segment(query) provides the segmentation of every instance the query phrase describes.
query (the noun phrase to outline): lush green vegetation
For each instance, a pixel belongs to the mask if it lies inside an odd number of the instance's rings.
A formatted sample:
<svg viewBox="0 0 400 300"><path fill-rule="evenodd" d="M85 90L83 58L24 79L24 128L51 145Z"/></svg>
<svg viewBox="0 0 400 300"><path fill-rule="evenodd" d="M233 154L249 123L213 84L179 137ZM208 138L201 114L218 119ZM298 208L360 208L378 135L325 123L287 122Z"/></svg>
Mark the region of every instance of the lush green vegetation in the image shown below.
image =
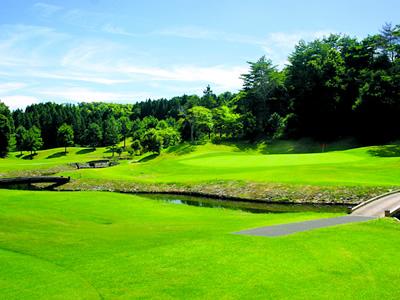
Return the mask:
<svg viewBox="0 0 400 300"><path fill-rule="evenodd" d="M333 35L307 43L300 41L289 58L289 65L279 71L266 56L250 64L249 72L243 75L243 88L237 95L227 92L216 96L208 85L201 97L194 95L155 100L126 105L99 103L66 104L40 103L12 112L0 101L0 158L0 177L33 174L55 174L72 177L72 181L61 188L83 190L192 192L276 201L357 203L371 196L400 186L400 147L396 144L358 148L353 146L388 143L400 139L398 120L400 112L400 27L386 24L380 33L360 40L343 35ZM308 212L254 215L238 211L188 207L159 202L144 197L96 192L43 192L0 190L0 298L10 299L59 298L111 299L118 298L261 298L375 299L398 298L399 240L398 224L387 219L312 231L274 239L233 235L235 231L259 226L334 216L339 214ZM103 158L119 160L118 166L102 169L75 169L73 164ZM347 137L347 143L333 143Z"/></svg>
<svg viewBox="0 0 400 300"><path fill-rule="evenodd" d="M316 230L278 238L269 238L235 235L231 233L244 229L258 226L334 216L336 214L316 213L252 214L231 210L190 207L147 200L142 197L109 193L81 192L67 193L15 191L0 190L0 210L2 218L0 224L0 298L10 299L65 298L83 299L148 298L164 299L173 298L226 298L230 299L241 298L340 299L389 299L398 298L399 238L398 224L388 219Z"/></svg>
<svg viewBox="0 0 400 300"><path fill-rule="evenodd" d="M47 148L75 145L94 147L109 146L112 152L138 152L137 148L159 154L162 149L178 144L181 140L188 141L207 139L221 140L225 139L244 140L295 138L312 138L323 143L346 137L356 138L362 144L387 143L400 138L400 128L397 121L400 110L400 25L385 24L380 33L359 40L345 35L332 35L307 43L300 41L288 58L289 64L282 70L278 70L268 58L262 56L257 62L249 62L249 72L242 75L243 89L237 94L226 92L217 96L208 85L201 97L194 95L185 95L168 99L151 100L127 105L96 103L83 103L76 105L59 105L52 103L42 103L29 106L24 110L10 112L4 104L0 103L0 156L5 156L9 150L24 150L34 152L42 147ZM125 142L129 136L137 142L129 148ZM121 150L116 147L121 140L125 141Z"/></svg>

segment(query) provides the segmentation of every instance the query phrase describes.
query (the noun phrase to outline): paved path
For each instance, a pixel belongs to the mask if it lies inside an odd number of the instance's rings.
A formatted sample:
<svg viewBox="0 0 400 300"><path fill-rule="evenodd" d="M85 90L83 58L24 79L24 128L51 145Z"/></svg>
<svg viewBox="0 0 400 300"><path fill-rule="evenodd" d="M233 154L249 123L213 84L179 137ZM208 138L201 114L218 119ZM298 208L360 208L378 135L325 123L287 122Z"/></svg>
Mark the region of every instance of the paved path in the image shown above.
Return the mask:
<svg viewBox="0 0 400 300"><path fill-rule="evenodd" d="M356 209L349 215L341 217L323 219L278 225L268 226L237 232L237 234L253 235L258 236L271 236L269 237L288 235L298 232L344 224L358 222L362 222L385 216L385 211L400 211L400 192L381 197Z"/></svg>
<svg viewBox="0 0 400 300"><path fill-rule="evenodd" d="M396 193L391 195L385 196L369 203L355 210L350 214L353 216L367 216L384 217L385 210L389 210L391 211L396 208L400 206L400 193Z"/></svg>
<svg viewBox="0 0 400 300"><path fill-rule="evenodd" d="M311 230L314 229L327 227L344 224L358 222L362 222L371 220L377 218L373 216L357 216L349 215L347 216L321 219L301 222L278 225L269 226L237 232L237 234L251 235L260 236L267 236L271 237L288 235L293 233Z"/></svg>

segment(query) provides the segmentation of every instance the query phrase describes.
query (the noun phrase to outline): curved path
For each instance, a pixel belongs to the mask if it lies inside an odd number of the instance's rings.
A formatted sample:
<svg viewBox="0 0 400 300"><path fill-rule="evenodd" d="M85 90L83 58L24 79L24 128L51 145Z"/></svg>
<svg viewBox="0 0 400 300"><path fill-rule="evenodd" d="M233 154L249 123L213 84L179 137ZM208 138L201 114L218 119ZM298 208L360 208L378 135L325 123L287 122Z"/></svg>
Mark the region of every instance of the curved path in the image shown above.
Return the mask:
<svg viewBox="0 0 400 300"><path fill-rule="evenodd" d="M392 215L395 213L400 211L400 192L396 192L390 194L379 196L354 207L350 215L341 217L334 218L320 219L316 220L285 224L269 226L246 230L237 232L237 234L253 235L258 236L267 236L272 237L277 236L281 236L314 229L350 223L367 221L378 218Z"/></svg>

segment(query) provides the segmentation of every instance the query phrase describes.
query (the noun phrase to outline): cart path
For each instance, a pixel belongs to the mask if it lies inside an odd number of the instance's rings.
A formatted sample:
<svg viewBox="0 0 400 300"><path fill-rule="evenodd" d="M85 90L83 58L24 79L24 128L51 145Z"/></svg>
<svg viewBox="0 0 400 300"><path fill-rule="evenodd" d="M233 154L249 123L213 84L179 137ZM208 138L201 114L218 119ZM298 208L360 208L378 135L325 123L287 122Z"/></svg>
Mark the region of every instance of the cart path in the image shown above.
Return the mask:
<svg viewBox="0 0 400 300"><path fill-rule="evenodd" d="M364 216L385 217L385 211L390 211L392 214L400 205L400 192L381 197L354 210L351 214L351 216Z"/></svg>
<svg viewBox="0 0 400 300"><path fill-rule="evenodd" d="M321 219L301 222L269 226L246 230L235 233L238 234L260 236L266 236L271 237L282 236L305 231L321 228L339 225L358 222L364 222L378 218L375 216L361 216L349 215L347 216Z"/></svg>

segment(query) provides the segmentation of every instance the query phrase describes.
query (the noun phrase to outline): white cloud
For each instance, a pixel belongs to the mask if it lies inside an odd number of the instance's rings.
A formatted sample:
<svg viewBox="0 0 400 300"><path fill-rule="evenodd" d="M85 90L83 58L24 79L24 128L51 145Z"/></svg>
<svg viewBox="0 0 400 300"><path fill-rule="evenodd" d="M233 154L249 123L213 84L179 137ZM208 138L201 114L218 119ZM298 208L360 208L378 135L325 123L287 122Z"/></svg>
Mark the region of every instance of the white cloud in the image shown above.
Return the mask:
<svg viewBox="0 0 400 300"><path fill-rule="evenodd" d="M246 67L238 66L206 66L183 65L167 67L158 67L145 65L131 62L128 57L121 55L121 56L114 54L124 50L114 44L97 41L89 43L85 43L68 51L62 59L61 64L65 69L61 75L53 75L53 77L64 78L68 77L72 80L90 81L105 84L111 84L124 83L138 81L173 81L192 82L199 81L212 84L225 89L237 89L241 87L240 75L246 71Z"/></svg>
<svg viewBox="0 0 400 300"><path fill-rule="evenodd" d="M236 33L231 33L220 31L211 30L200 27L194 26L183 26L181 27L174 27L166 28L153 32L153 34L176 37L192 39L215 40L223 41L227 42L249 44L258 45L262 45L263 41L262 39L253 36L240 34Z"/></svg>
<svg viewBox="0 0 400 300"><path fill-rule="evenodd" d="M46 3L40 2L34 4L34 7L42 16L46 17L50 17L57 12L58 12L63 9L61 6L54 5Z"/></svg>
<svg viewBox="0 0 400 300"><path fill-rule="evenodd" d="M0 95L8 93L12 91L14 91L23 88L27 86L25 83L19 82L6 82L4 83L0 83Z"/></svg>
<svg viewBox="0 0 400 300"><path fill-rule="evenodd" d="M102 77L98 75L94 74L89 74L78 72L41 72L33 71L29 74L35 78L58 79L56 80L72 81L85 82L101 84L106 85L110 85L122 83L127 83L131 80L125 79L126 80L119 79Z"/></svg>
<svg viewBox="0 0 400 300"><path fill-rule="evenodd" d="M176 64L173 60L160 65L158 58L139 52L121 39L112 41L100 37L78 38L70 34L65 34L48 27L21 25L0 25L0 96L14 108L25 106L28 102L64 100L73 101L131 101L148 98L168 97L173 93L201 93L202 89L209 83L216 93L228 90L239 90L243 84L239 76L248 70L244 61L239 65L204 65ZM303 32L286 33L282 32L269 33L265 38L210 30L197 27L184 27L180 28L171 28L151 33L147 36L159 35L201 39L220 40L232 43L243 43L263 49L275 64L283 66L289 53L300 39L310 40L328 34L328 31ZM119 35L130 35L132 34L117 26L103 20L96 30ZM84 16L83 11L65 11L60 18L68 12L71 19Z"/></svg>
<svg viewBox="0 0 400 300"><path fill-rule="evenodd" d="M287 59L289 54L293 51L296 44L301 40L309 41L326 36L335 31L323 30L319 30L317 31L302 31L287 33L289 32L276 32L270 33L262 44L262 47L267 54L268 58L269 58L276 64L281 67L288 63Z"/></svg>
<svg viewBox="0 0 400 300"><path fill-rule="evenodd" d="M216 31L194 26L183 26L181 27L175 27L165 28L153 33L161 35L191 39L214 40L223 41L233 43L238 43L247 44L260 47L264 50L269 58L276 64L282 67L287 63L287 56L294 50L294 46L301 40L309 41L314 39L323 37L335 32L331 30L304 31L288 32L274 32L270 33L265 37L260 37L220 31Z"/></svg>
<svg viewBox="0 0 400 300"><path fill-rule="evenodd" d="M45 101L50 101L55 99L59 99L64 100L75 102L128 102L132 103L139 98L144 99L150 96L146 93L134 93L128 92L124 93L118 92L98 91L91 88L73 87L65 87L61 88L53 88L41 89L37 91L39 94L41 99Z"/></svg>
<svg viewBox="0 0 400 300"><path fill-rule="evenodd" d="M173 36L177 37L195 39L216 39L220 34L219 32L213 31L208 30L200 27L190 26L185 26L181 27L175 27L165 28L154 32L154 34L169 36Z"/></svg>
<svg viewBox="0 0 400 300"><path fill-rule="evenodd" d="M35 26L19 24L14 25L0 25L0 65L7 67L15 67L19 66L24 67L35 67L47 63L50 59L49 55L43 55L48 51L54 51L54 46L68 39L68 35L58 32L51 28L42 26Z"/></svg>
<svg viewBox="0 0 400 300"><path fill-rule="evenodd" d="M23 109L27 106L31 104L37 103L40 101L35 97L23 95L9 95L7 96L0 97L1 101L5 103L11 110L19 109Z"/></svg>
<svg viewBox="0 0 400 300"><path fill-rule="evenodd" d="M239 89L241 85L240 75L247 71L247 67L237 66L230 67L222 66L213 66L209 67L193 66L177 66L170 68L166 68L146 67L121 65L116 69L123 73L127 73L133 75L142 75L146 76L146 80L161 81L170 81L193 82L203 82L219 87L217 88L226 90L233 89Z"/></svg>
<svg viewBox="0 0 400 300"><path fill-rule="evenodd" d="M135 34L127 31L123 28L112 24L110 23L106 23L108 24L103 25L102 30L107 33L119 35L125 36L136 37L140 36L142 35Z"/></svg>

